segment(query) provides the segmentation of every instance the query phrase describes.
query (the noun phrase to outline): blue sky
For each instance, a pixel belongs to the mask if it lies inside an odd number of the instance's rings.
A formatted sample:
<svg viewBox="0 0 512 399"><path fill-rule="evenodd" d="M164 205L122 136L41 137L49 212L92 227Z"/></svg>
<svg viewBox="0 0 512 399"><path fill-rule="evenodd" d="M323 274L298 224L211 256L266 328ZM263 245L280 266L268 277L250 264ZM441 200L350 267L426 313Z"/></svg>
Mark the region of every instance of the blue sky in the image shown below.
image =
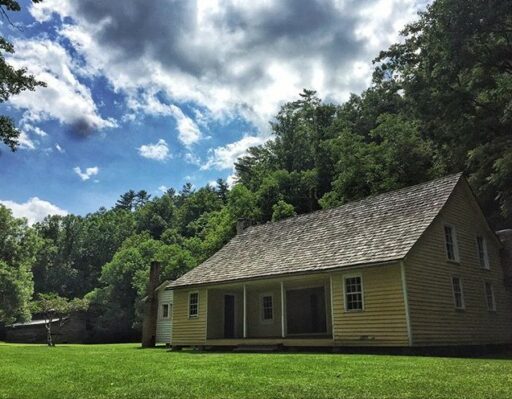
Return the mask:
<svg viewBox="0 0 512 399"><path fill-rule="evenodd" d="M69 213L84 214L97 210L100 206L111 207L120 195L130 189L144 189L156 196L166 187L179 188L188 181L199 187L220 177L233 181L233 163L249 146L261 144L269 138L268 122L285 101L293 100L304 87L314 89L327 101L343 102L352 91L358 93L370 84L371 61L379 51L399 39L398 31L425 6L425 1L403 0L291 0L256 2L216 1L132 0L128 2L111 2L96 0L46 0L37 6L22 0L23 12L11 14L12 21L24 28L15 30L4 21L0 27L2 34L15 43L16 53L7 59L16 66L25 68L47 83L47 87L13 97L0 107L0 112L15 118L22 132L20 149L13 154L4 146L0 147L0 202L33 222L50 213Z"/></svg>

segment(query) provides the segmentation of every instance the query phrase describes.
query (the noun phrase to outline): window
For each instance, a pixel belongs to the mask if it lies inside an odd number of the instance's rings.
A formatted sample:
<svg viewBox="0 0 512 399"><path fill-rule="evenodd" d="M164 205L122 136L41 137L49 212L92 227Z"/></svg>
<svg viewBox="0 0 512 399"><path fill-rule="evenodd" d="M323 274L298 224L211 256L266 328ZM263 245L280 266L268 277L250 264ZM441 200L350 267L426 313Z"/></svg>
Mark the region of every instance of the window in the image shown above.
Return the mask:
<svg viewBox="0 0 512 399"><path fill-rule="evenodd" d="M189 293L189 318L198 317L199 296L199 292L191 292L193 293Z"/></svg>
<svg viewBox="0 0 512 399"><path fill-rule="evenodd" d="M169 304L162 304L162 312L161 314L163 319L168 319L170 315L169 306Z"/></svg>
<svg viewBox="0 0 512 399"><path fill-rule="evenodd" d="M262 295L261 298L261 317L262 321L272 321L273 319L273 296L271 295Z"/></svg>
<svg viewBox="0 0 512 399"><path fill-rule="evenodd" d="M485 292L487 307L489 311L496 311L496 305L495 300L493 287L491 283L489 282L485 282Z"/></svg>
<svg viewBox="0 0 512 399"><path fill-rule="evenodd" d="M458 309L464 309L465 307L464 303L464 299L462 283L461 279L458 277L452 277L452 283L454 300L455 308Z"/></svg>
<svg viewBox="0 0 512 399"><path fill-rule="evenodd" d="M481 236L477 236L477 248L478 256L481 267L485 269L489 269L490 267L487 249L486 239Z"/></svg>
<svg viewBox="0 0 512 399"><path fill-rule="evenodd" d="M363 297L362 280L361 276L353 276L351 277L345 277L344 281L345 301L345 311L363 311Z"/></svg>
<svg viewBox="0 0 512 399"><path fill-rule="evenodd" d="M445 242L446 252L448 260L458 262L459 258L458 248L455 227L449 225L445 225L444 228Z"/></svg>

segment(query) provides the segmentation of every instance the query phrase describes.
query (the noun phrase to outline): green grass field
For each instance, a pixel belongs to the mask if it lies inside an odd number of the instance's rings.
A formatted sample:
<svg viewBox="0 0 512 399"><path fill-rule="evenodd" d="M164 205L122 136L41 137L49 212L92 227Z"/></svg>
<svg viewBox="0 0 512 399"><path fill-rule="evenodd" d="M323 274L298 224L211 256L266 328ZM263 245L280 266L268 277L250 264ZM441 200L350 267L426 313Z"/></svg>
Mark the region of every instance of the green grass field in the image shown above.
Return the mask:
<svg viewBox="0 0 512 399"><path fill-rule="evenodd" d="M246 354L183 352L167 352L162 349L139 350L137 345L64 345L53 348L37 345L0 344L0 398L17 399L50 398L54 399L125 398L341 398L512 398L512 360L498 359L473 359L376 355L310 354Z"/></svg>

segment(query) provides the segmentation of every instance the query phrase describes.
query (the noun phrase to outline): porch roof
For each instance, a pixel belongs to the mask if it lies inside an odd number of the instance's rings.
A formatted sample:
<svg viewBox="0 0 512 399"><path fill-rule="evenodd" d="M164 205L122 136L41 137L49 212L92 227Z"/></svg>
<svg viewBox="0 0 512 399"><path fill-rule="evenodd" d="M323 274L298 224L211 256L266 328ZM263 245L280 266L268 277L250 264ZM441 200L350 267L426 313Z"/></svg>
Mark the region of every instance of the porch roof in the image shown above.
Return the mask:
<svg viewBox="0 0 512 399"><path fill-rule="evenodd" d="M200 265L170 284L173 287L200 285L297 273L322 271L342 267L398 260L404 257L439 213L457 184L461 179L461 174L456 174L425 183L371 197L335 208L313 212L279 221L250 227L236 236L220 250Z"/></svg>

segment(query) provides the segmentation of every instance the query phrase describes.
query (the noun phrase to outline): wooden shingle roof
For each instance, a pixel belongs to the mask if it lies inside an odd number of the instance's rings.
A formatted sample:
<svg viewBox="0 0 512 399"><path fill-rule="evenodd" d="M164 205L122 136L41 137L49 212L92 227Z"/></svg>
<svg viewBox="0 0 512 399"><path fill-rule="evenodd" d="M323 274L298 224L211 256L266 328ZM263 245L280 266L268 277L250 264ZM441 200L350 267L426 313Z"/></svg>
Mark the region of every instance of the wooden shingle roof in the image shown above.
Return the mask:
<svg viewBox="0 0 512 399"><path fill-rule="evenodd" d="M207 284L299 273L320 271L357 265L398 260L405 256L438 214L461 178L461 174L455 174L425 183L370 197L335 208L313 212L279 221L250 227L236 236L210 258L172 283L172 287Z"/></svg>

